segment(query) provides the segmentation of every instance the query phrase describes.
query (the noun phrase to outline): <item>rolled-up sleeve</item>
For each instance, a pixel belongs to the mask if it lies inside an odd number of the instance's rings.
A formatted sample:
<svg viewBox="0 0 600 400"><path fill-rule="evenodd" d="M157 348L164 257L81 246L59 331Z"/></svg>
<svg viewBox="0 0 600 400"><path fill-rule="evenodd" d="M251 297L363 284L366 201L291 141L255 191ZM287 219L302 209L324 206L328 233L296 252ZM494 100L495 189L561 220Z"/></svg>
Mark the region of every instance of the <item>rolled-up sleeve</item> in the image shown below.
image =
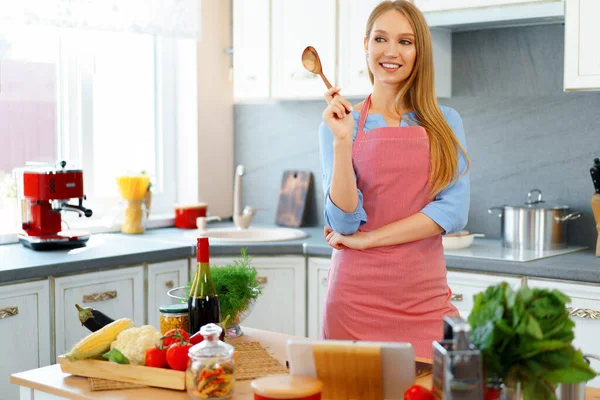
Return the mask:
<svg viewBox="0 0 600 400"><path fill-rule="evenodd" d="M463 174L467 169L467 164L465 155L459 150L459 163L458 161L459 172L462 176L439 193L434 200L424 207L421 212L429 217L444 229L446 234L459 232L464 229L468 221L468 216L470 204L470 181L469 172ZM447 121L465 150L467 149L465 134L462 120L458 112L451 108L447 108L444 112Z"/></svg>
<svg viewBox="0 0 600 400"><path fill-rule="evenodd" d="M324 122L322 122L319 129L320 156L322 176L322 184L325 202L324 207L324 218L327 225L337 232L343 234L351 234L356 232L360 226L367 221L367 216L363 206L363 195L357 188L358 200L358 204L356 209L352 212L347 213L343 211L332 202L329 195L331 183L333 164L333 134Z"/></svg>

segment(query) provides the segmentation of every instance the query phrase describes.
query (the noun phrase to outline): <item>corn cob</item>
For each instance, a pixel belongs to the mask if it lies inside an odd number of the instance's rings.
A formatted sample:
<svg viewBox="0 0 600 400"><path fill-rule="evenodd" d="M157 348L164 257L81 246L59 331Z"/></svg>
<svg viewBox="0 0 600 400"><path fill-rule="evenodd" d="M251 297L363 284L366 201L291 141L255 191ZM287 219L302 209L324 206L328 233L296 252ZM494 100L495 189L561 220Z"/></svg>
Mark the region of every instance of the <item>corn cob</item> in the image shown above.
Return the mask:
<svg viewBox="0 0 600 400"><path fill-rule="evenodd" d="M99 330L90 334L77 343L70 352L65 355L67 359L72 361L95 357L101 355L109 350L111 344L117 337L120 332L129 328L135 327L133 321L127 318L123 318L110 323Z"/></svg>

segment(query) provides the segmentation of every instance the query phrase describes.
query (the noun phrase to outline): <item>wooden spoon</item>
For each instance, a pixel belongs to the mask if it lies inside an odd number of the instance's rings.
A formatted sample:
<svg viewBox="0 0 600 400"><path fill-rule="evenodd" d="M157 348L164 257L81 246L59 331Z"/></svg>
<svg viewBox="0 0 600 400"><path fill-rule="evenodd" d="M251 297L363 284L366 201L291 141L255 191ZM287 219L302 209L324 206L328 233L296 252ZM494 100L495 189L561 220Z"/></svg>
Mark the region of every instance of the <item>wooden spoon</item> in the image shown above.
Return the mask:
<svg viewBox="0 0 600 400"><path fill-rule="evenodd" d="M316 50L311 45L305 48L302 54L302 63L305 69L310 72L316 74L320 75L327 88L329 90L332 86L328 80L323 73L322 68L321 62L318 54Z"/></svg>
<svg viewBox="0 0 600 400"><path fill-rule="evenodd" d="M320 75L328 90L333 87L323 73L322 69L322 65L318 54L315 48L311 46L305 48L302 54L302 63L305 69L310 72L319 75ZM346 109L346 114L350 114L352 112ZM334 93L332 97L338 96L338 93Z"/></svg>

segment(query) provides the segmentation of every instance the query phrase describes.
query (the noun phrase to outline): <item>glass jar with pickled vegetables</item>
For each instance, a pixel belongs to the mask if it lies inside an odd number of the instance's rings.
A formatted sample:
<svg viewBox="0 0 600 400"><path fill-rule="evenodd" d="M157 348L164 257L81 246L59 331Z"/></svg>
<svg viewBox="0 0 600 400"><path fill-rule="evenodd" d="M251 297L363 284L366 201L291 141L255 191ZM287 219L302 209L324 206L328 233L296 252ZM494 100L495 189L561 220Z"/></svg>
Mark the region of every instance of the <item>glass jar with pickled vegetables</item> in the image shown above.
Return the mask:
<svg viewBox="0 0 600 400"><path fill-rule="evenodd" d="M186 386L188 394L192 399L207 399L212 400L232 398L235 380L234 369L234 347L218 339L223 329L215 324L210 323L201 327L200 332L204 339L203 341L193 346L189 351L190 360L186 374Z"/></svg>

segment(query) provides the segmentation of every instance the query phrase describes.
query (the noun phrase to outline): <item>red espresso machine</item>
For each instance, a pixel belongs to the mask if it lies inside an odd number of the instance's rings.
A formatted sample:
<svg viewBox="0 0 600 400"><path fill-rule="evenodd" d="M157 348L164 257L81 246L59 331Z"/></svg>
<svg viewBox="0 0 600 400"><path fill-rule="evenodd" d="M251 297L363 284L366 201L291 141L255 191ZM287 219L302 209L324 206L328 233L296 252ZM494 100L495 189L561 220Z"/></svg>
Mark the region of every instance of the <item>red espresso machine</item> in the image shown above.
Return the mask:
<svg viewBox="0 0 600 400"><path fill-rule="evenodd" d="M37 250L45 250L61 248L73 248L85 245L90 236L90 232L80 231L63 230L61 211L68 211L76 212L81 216L90 217L93 211L83 207L84 193L82 170L67 168L66 161L62 161L57 165L36 165L15 169L14 173L16 179L22 230L18 235L18 239L24 246ZM70 204L69 199L77 199L79 204Z"/></svg>

